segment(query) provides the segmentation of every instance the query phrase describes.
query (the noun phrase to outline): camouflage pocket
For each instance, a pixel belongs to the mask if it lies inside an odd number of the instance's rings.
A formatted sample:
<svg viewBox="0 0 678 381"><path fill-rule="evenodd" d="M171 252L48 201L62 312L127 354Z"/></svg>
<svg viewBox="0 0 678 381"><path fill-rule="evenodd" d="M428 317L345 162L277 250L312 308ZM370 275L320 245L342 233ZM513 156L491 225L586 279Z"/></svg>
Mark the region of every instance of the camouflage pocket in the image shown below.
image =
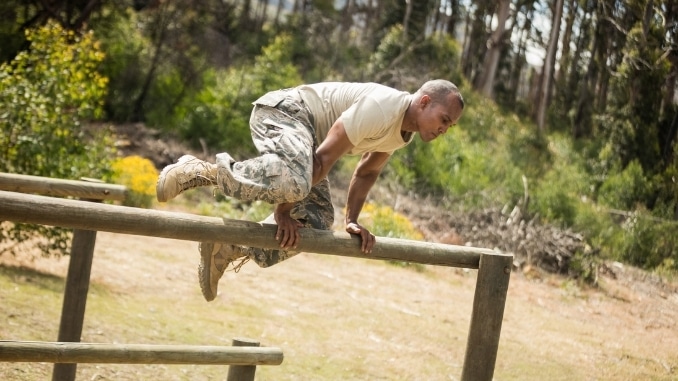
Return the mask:
<svg viewBox="0 0 678 381"><path fill-rule="evenodd" d="M286 98L286 93L282 91L275 91L267 93L253 102L253 105L262 105L275 108L277 106Z"/></svg>
<svg viewBox="0 0 678 381"><path fill-rule="evenodd" d="M271 178L269 177L281 176L283 171L283 164L276 155L269 154L261 156L266 159L271 159L269 160L265 160L264 171L266 177Z"/></svg>

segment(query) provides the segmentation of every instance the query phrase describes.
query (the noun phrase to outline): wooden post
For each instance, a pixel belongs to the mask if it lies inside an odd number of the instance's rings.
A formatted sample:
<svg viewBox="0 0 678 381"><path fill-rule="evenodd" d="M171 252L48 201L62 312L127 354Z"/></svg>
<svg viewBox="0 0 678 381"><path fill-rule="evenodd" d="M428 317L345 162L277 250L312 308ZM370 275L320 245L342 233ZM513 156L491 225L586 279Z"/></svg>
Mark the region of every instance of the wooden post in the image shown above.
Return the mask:
<svg viewBox="0 0 678 381"><path fill-rule="evenodd" d="M481 254L477 278L469 333L461 381L492 381L497 356L500 334L512 265L513 256L498 254Z"/></svg>
<svg viewBox="0 0 678 381"><path fill-rule="evenodd" d="M74 230L68 271L66 282L58 338L58 342L80 342L84 320L94 250L97 231ZM77 363L61 364L54 364L52 381L75 381Z"/></svg>
<svg viewBox="0 0 678 381"><path fill-rule="evenodd" d="M256 366L252 365L231 365L228 372L227 381L254 381L255 374L256 370ZM260 343L256 340L245 338L234 338L232 344L235 347L259 347Z"/></svg>

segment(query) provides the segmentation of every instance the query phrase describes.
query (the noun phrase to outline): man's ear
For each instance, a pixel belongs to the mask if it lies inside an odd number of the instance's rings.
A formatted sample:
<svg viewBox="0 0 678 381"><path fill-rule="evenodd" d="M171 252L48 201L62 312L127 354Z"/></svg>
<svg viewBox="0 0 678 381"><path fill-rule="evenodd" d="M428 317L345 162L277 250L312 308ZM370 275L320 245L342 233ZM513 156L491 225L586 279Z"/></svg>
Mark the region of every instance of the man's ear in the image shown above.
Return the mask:
<svg viewBox="0 0 678 381"><path fill-rule="evenodd" d="M419 103L424 109L431 101L431 99L429 95L422 95L419 101Z"/></svg>

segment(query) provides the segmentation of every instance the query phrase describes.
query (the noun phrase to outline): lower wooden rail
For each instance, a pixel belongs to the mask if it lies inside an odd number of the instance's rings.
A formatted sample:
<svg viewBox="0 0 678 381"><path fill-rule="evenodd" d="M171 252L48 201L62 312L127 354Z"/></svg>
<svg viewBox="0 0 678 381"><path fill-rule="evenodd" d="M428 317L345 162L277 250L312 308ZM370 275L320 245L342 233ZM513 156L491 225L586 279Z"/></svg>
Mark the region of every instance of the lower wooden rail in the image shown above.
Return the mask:
<svg viewBox="0 0 678 381"><path fill-rule="evenodd" d="M11 362L83 363L144 364L189 364L212 365L280 365L283 360L283 354L281 348L271 347L237 346L160 345L132 344L113 344L62 342L4 341L0 341L0 361Z"/></svg>

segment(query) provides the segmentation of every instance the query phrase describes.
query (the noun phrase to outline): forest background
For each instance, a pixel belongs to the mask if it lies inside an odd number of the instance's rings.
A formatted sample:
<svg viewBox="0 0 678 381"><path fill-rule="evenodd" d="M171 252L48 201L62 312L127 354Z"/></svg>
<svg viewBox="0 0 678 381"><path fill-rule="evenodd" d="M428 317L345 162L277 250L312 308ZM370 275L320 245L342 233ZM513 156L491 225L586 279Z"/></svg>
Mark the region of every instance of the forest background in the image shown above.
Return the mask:
<svg viewBox="0 0 678 381"><path fill-rule="evenodd" d="M459 125L429 145L418 141L393 157L381 180L395 190L429 198L439 209L467 213L490 209L519 210L524 223L554 226L578 233L585 244L575 247L571 260L550 269L591 281L599 260L617 260L669 275L678 270L678 109L675 90L678 71L678 1L546 0L542 1L362 0L146 0L107 1L103 0L6 0L0 6L0 171L64 178L97 177L114 181L128 171L133 179L154 178L156 173L139 163L123 162L117 157L112 130L101 126L138 123L160 130L164 136L177 136L203 152L227 151L243 159L254 152L247 125L252 101L266 91L319 81L372 81L414 92L425 79L446 78L460 86L467 105ZM47 252L67 252L68 233L61 229L2 225L1 237L20 241L37 232L49 238L42 248ZM139 205L148 204L148 190L133 188ZM339 171L350 170L353 158L341 163Z"/></svg>

